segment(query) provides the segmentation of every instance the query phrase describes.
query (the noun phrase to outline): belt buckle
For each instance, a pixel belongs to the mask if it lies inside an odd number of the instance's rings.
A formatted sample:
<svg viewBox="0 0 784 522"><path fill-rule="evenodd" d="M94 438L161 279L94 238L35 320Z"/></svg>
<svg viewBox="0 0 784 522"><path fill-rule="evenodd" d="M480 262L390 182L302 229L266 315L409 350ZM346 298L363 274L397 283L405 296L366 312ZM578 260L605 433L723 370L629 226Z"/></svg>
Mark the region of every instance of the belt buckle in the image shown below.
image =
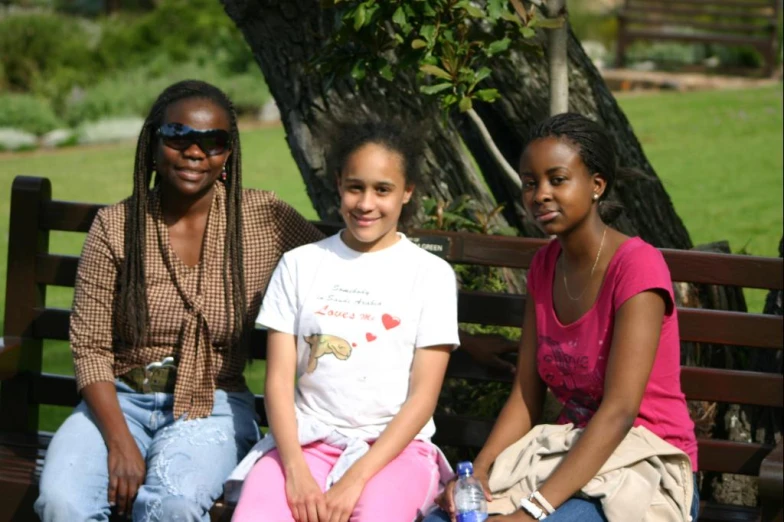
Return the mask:
<svg viewBox="0 0 784 522"><path fill-rule="evenodd" d="M153 362L145 366L144 371L144 379L142 383L142 391L145 393L149 393L154 392L152 388L155 383L151 381L154 372L165 370L176 371L176 365L172 356L167 356L162 360ZM163 384L165 388L166 381L164 380Z"/></svg>

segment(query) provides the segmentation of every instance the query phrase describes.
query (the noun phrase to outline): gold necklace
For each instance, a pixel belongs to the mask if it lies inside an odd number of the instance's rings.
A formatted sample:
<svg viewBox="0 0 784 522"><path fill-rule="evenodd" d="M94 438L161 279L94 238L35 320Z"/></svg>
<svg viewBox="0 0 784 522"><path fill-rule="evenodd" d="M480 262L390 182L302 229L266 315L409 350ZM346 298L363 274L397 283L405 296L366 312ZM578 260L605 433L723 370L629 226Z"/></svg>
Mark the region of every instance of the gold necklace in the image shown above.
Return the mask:
<svg viewBox="0 0 784 522"><path fill-rule="evenodd" d="M566 293L569 299L573 301L579 301L585 293L589 286L596 267L601 254L606 234L607 226L605 226L598 251L589 275L589 279L581 293L576 297L572 296L569 290L566 275L566 269L564 257L561 258L561 262L563 271L563 280Z"/></svg>

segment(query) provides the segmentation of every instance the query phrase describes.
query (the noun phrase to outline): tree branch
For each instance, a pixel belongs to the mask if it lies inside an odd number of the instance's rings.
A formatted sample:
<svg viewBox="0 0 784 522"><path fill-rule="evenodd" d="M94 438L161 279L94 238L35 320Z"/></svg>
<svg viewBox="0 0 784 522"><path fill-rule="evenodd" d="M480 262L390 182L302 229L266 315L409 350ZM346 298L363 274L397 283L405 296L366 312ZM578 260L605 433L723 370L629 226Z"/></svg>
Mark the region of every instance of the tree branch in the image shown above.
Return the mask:
<svg viewBox="0 0 784 522"><path fill-rule="evenodd" d="M517 172L507 161L496 145L485 125L473 108L465 112L474 124L479 132L485 144L498 165L507 176L510 181L518 188L523 187L520 178Z"/></svg>
<svg viewBox="0 0 784 522"><path fill-rule="evenodd" d="M562 26L548 31L548 53L550 84L550 116L567 112L569 107L569 92L567 50L567 25L565 21ZM566 13L566 0L548 0L547 7L549 17L554 18Z"/></svg>

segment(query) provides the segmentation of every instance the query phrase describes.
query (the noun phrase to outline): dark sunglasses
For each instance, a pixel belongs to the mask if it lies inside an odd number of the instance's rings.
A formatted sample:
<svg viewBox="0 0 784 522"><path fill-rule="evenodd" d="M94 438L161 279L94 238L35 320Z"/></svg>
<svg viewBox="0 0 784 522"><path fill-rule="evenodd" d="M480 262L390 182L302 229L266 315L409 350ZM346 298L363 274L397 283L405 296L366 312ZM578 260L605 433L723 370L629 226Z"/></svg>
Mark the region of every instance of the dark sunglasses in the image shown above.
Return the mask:
<svg viewBox="0 0 784 522"><path fill-rule="evenodd" d="M216 129L198 130L180 123L166 123L158 129L157 134L166 146L179 151L187 150L194 142L206 155L211 156L223 154L229 149L230 141L230 135L228 131L221 129Z"/></svg>

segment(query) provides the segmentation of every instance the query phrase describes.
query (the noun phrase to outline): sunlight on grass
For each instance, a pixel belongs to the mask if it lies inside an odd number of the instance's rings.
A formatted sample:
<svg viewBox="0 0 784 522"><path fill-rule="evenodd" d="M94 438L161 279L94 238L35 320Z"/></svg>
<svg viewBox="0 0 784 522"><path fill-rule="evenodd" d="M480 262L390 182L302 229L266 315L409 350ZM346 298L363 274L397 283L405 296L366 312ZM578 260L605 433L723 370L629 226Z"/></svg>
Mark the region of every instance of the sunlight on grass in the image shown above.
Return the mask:
<svg viewBox="0 0 784 522"><path fill-rule="evenodd" d="M783 171L782 152L782 88L778 87L763 89L690 93L664 93L643 96L621 97L619 101L657 174L662 180L695 245L727 239L733 253L742 253L762 256L776 256L783 229L782 212ZM761 312L767 291L762 290L745 290L749 310Z"/></svg>

